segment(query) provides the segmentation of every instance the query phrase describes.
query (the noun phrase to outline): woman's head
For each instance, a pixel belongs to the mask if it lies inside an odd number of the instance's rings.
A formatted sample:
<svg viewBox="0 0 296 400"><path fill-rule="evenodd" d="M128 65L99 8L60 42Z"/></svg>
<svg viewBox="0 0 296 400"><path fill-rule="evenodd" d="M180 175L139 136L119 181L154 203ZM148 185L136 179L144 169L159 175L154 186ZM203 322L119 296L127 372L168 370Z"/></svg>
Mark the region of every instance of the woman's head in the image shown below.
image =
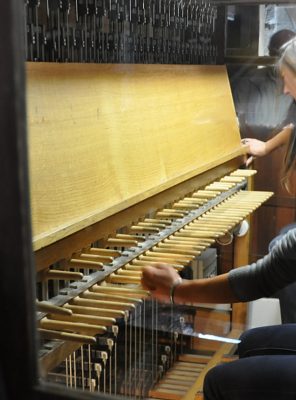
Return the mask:
<svg viewBox="0 0 296 400"><path fill-rule="evenodd" d="M282 47L284 47L283 52L278 64L281 76L282 76L284 84L283 90L285 94L290 94L296 101L296 38L293 38Z"/></svg>

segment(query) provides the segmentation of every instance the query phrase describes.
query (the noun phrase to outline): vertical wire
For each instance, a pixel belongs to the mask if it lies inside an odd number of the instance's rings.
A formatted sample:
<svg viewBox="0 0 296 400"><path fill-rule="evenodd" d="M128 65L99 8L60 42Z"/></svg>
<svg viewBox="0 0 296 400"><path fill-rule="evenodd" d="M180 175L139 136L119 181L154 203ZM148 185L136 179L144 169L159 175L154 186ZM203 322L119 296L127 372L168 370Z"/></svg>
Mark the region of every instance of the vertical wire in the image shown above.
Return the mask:
<svg viewBox="0 0 296 400"><path fill-rule="evenodd" d="M66 387L69 387L69 378L68 363L68 358L66 358L65 361L65 365L66 381Z"/></svg>
<svg viewBox="0 0 296 400"><path fill-rule="evenodd" d="M110 349L109 354L110 352L109 359L109 394L111 394L112 390L112 359L113 345Z"/></svg>
<svg viewBox="0 0 296 400"><path fill-rule="evenodd" d="M88 345L88 380L89 390L90 392L92 388L91 387L91 352L90 345Z"/></svg>
<svg viewBox="0 0 296 400"><path fill-rule="evenodd" d="M156 380L158 380L158 303L159 302L155 301L155 319L156 319L155 323L155 327L156 333L155 332L156 342L155 355L156 355L155 359L156 369Z"/></svg>
<svg viewBox="0 0 296 400"><path fill-rule="evenodd" d="M170 356L169 354L170 360L169 365L172 366L173 364L173 359L174 339L174 308L173 304L171 304L170 313L171 320L170 323L171 324L170 331L170 348L171 346Z"/></svg>
<svg viewBox="0 0 296 400"><path fill-rule="evenodd" d="M144 382L146 381L145 377L146 379L146 300L144 300L143 307L143 398L144 396Z"/></svg>
<svg viewBox="0 0 296 400"><path fill-rule="evenodd" d="M70 382L70 386L72 389L72 383L73 385L72 378L72 357L73 356L69 355L69 367L70 375L69 373Z"/></svg>
<svg viewBox="0 0 296 400"><path fill-rule="evenodd" d="M139 339L138 358L139 361L138 366L139 370L138 377L138 388L139 398L141 398L142 394L142 374L143 370L142 361L142 336L143 332L142 315L142 303L141 303L138 305L139 309Z"/></svg>
<svg viewBox="0 0 296 400"><path fill-rule="evenodd" d="M137 323L136 325L137 319L137 305L134 311L134 376L134 386L133 384L134 390L134 394L135 400L137 397L136 391L137 375Z"/></svg>
<svg viewBox="0 0 296 400"><path fill-rule="evenodd" d="M176 360L177 356L177 345L178 333L176 332L174 332L174 349L173 360L173 364Z"/></svg>
<svg viewBox="0 0 296 400"><path fill-rule="evenodd" d="M42 300L48 300L48 281L43 281L42 284Z"/></svg>
<svg viewBox="0 0 296 400"><path fill-rule="evenodd" d="M113 393L112 392L112 354L110 351L109 366L109 394Z"/></svg>
<svg viewBox="0 0 296 400"><path fill-rule="evenodd" d="M131 386L132 368L132 326L133 318L132 313L130 313L129 330L129 397L131 397Z"/></svg>
<svg viewBox="0 0 296 400"><path fill-rule="evenodd" d="M47 18L49 18L49 0L46 0L46 6Z"/></svg>
<svg viewBox="0 0 296 400"><path fill-rule="evenodd" d="M185 322L184 317L180 317L181 330L180 341L180 352L182 355L184 351L183 348L184 331L184 326Z"/></svg>
<svg viewBox="0 0 296 400"><path fill-rule="evenodd" d="M81 374L82 386L82 390L85 390L84 371L84 361L83 346L80 347L81 357Z"/></svg>
<svg viewBox="0 0 296 400"><path fill-rule="evenodd" d="M153 386L155 382L154 379L154 304L155 300L153 298L151 301L151 341L152 345L151 352L151 360L152 376L152 380Z"/></svg>
<svg viewBox="0 0 296 400"><path fill-rule="evenodd" d="M115 339L114 350L114 393L116 396L117 390L117 338Z"/></svg>
<svg viewBox="0 0 296 400"><path fill-rule="evenodd" d="M103 392L105 395L106 391L106 362L107 362L106 358L103 358Z"/></svg>
<svg viewBox="0 0 296 400"><path fill-rule="evenodd" d="M100 384L101 368L101 364L97 364L96 368L98 383L97 387L97 391L100 392Z"/></svg>
<svg viewBox="0 0 296 400"><path fill-rule="evenodd" d="M76 353L74 350L73 355L73 366L74 372L73 370L74 374L74 386L76 390L77 387L77 381L76 366Z"/></svg>
<svg viewBox="0 0 296 400"><path fill-rule="evenodd" d="M128 355L127 346L127 337L128 333L127 324L127 315L125 315L124 320L125 338L124 348L125 347L124 353L125 351L124 364L125 362L124 374L125 378L124 383L124 392L125 398L127 395L127 359Z"/></svg>

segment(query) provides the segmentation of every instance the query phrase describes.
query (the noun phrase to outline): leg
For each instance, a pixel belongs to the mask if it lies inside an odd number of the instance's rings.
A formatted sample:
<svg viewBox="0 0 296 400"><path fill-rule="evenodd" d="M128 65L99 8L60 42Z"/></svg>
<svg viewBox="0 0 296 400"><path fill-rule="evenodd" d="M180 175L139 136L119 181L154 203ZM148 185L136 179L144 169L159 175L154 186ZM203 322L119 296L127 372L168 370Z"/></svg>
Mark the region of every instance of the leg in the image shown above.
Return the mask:
<svg viewBox="0 0 296 400"><path fill-rule="evenodd" d="M279 325L255 328L244 332L241 336L241 342L238 346L238 353L240 358L261 355L274 355L279 354L283 355L285 354L296 355L296 324L285 324L283 325Z"/></svg>
<svg viewBox="0 0 296 400"><path fill-rule="evenodd" d="M296 396L296 381L295 377L296 363L296 356L290 355L267 355L265 356L257 356L245 358L239 360L215 367L209 371L205 378L204 385L204 400L295 400Z"/></svg>

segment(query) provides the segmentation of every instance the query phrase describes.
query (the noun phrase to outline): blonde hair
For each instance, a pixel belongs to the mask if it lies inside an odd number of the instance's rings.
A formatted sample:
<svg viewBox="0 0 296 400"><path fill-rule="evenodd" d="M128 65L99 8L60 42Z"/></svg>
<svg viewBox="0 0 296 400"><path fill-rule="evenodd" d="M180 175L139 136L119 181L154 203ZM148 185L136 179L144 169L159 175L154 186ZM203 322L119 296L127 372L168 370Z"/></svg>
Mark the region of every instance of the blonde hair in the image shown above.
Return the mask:
<svg viewBox="0 0 296 400"><path fill-rule="evenodd" d="M283 169L281 181L282 184L289 193L291 193L291 176L292 172L295 168L296 162L296 130L294 126L291 132L290 139L287 148L283 163Z"/></svg>
<svg viewBox="0 0 296 400"><path fill-rule="evenodd" d="M281 45L280 51L281 55L277 65L278 69L280 70L285 66L289 68L296 76L296 37L294 37L283 45L282 47Z"/></svg>

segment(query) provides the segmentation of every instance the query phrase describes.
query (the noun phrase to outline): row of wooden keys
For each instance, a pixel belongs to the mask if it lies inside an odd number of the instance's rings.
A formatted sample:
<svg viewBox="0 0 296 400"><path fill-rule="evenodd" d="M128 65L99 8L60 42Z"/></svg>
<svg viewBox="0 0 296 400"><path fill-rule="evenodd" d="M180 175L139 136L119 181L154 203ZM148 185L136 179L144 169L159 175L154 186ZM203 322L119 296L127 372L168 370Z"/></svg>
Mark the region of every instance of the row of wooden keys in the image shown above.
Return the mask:
<svg viewBox="0 0 296 400"><path fill-rule="evenodd" d="M95 284L62 306L58 307L43 301L37 303L37 309L48 314L39 321L39 332L46 339L58 339L74 341L85 343L95 343L95 336L106 332L108 327L116 324L116 319L123 317L139 303L149 296L149 293L141 288L141 279L143 266L161 262L170 264L179 271L186 267L207 248L214 244L217 239L226 236L252 212L271 196L271 192L250 192L241 190L220 203L191 222L168 236L112 273L101 283ZM171 209L166 208L157 212L154 218L148 218L131 227L129 234L118 234L107 240L106 248L99 248L91 247L74 256L63 264L64 270L51 269L44 273L44 279L62 279L76 281L83 278L85 272L105 269L118 257L122 254L122 249L127 249L145 242L147 235L157 235L160 231L186 215L193 209L197 208L243 181L254 172L247 170L238 170L223 178L218 182L213 183L174 204ZM84 272L69 271L74 268Z"/></svg>

